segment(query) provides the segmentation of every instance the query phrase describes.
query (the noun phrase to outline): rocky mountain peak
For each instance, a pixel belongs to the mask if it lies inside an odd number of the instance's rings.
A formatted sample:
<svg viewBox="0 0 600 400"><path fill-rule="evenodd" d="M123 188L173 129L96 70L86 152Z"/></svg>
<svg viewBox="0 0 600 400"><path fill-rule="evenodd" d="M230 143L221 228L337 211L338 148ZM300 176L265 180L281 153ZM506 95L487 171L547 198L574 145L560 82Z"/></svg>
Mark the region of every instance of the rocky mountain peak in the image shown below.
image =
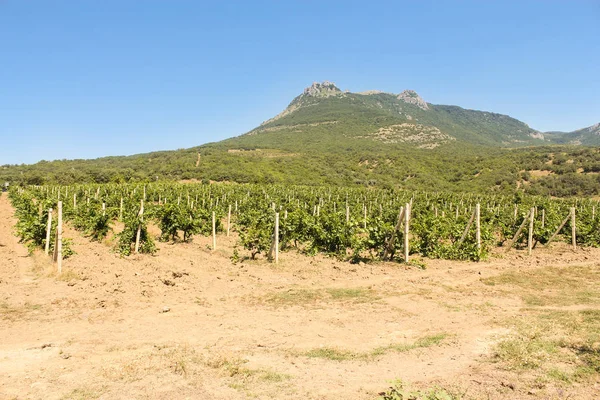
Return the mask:
<svg viewBox="0 0 600 400"><path fill-rule="evenodd" d="M424 110L429 110L428 104L413 90L405 90L397 96L398 99L403 101L407 103L415 105Z"/></svg>
<svg viewBox="0 0 600 400"><path fill-rule="evenodd" d="M588 131L598 135L600 135L600 123L597 123L587 128Z"/></svg>
<svg viewBox="0 0 600 400"><path fill-rule="evenodd" d="M307 96L318 97L327 97L335 95L342 93L340 89L332 82L328 81L325 81L321 83L315 82L310 86L304 89L303 95Z"/></svg>

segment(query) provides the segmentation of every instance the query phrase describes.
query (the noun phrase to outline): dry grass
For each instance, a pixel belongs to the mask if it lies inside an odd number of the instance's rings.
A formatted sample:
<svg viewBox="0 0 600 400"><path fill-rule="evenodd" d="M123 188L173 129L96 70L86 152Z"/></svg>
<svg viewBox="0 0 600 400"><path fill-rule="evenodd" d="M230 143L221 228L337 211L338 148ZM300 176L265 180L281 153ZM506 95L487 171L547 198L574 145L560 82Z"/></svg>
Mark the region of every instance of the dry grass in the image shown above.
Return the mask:
<svg viewBox="0 0 600 400"><path fill-rule="evenodd" d="M372 361L390 352L395 352L402 353L417 349L430 347L440 345L449 335L446 333L440 333L438 334L425 336L418 339L415 342L406 344L393 344L376 348L368 352L356 352L330 347L324 347L310 350L299 355L305 356L311 358L320 358L332 361L347 361L351 360Z"/></svg>
<svg viewBox="0 0 600 400"><path fill-rule="evenodd" d="M551 267L541 268L528 271L513 271L481 280L484 284L492 286L512 286L519 289L519 293L525 303L531 306L566 306L588 304L600 304L600 267L596 266L588 266L584 267L571 267L567 268Z"/></svg>
<svg viewBox="0 0 600 400"><path fill-rule="evenodd" d="M337 288L315 289L294 288L283 291L270 293L264 296L249 298L250 303L268 305L277 308L281 307L300 306L314 306L320 303L349 303L353 304L370 303L377 301L379 298L373 290L364 288Z"/></svg>
<svg viewBox="0 0 600 400"><path fill-rule="evenodd" d="M42 310L42 306L38 304L32 304L27 302L22 305L12 305L6 302L0 302L0 319L5 320L11 321L15 321L29 318L30 314L35 314Z"/></svg>

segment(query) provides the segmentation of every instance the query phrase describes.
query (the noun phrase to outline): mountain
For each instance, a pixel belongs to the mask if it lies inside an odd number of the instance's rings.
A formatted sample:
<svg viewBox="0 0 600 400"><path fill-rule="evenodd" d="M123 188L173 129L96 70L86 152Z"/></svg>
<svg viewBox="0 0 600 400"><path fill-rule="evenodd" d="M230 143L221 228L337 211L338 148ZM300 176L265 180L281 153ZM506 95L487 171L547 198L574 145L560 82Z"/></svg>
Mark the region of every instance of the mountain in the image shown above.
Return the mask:
<svg viewBox="0 0 600 400"><path fill-rule="evenodd" d="M548 132L544 134L554 142L560 144L582 145L589 146L600 146L600 122L589 127L570 132Z"/></svg>
<svg viewBox="0 0 600 400"><path fill-rule="evenodd" d="M599 143L598 125L569 133L550 132L542 133L509 116L490 112L465 109L457 106L429 104L414 91L406 90L398 94L375 91L356 93L340 90L334 83L328 81L310 85L280 113L248 132L237 137L188 149L157 152L124 157L107 157L91 160L42 161L32 165L0 165L0 182L8 181L17 184L154 181L159 180L184 180L298 184L367 185L427 190L472 191L496 191L513 194L516 189L530 193L563 196L600 194L600 149L573 145Z"/></svg>
<svg viewBox="0 0 600 400"><path fill-rule="evenodd" d="M547 144L543 134L531 128L524 123L502 114L464 109L456 106L436 105L428 103L413 90L406 90L399 94L372 91L360 93L343 92L332 83L327 81L322 83L314 83L292 101L284 111L241 137L228 141L228 145L259 145L285 142L297 144L294 138L301 135L305 146L316 142L322 150L324 133L337 145L342 141L351 145L368 141L383 144L400 144L417 148L430 149L455 143L500 147L514 147Z"/></svg>

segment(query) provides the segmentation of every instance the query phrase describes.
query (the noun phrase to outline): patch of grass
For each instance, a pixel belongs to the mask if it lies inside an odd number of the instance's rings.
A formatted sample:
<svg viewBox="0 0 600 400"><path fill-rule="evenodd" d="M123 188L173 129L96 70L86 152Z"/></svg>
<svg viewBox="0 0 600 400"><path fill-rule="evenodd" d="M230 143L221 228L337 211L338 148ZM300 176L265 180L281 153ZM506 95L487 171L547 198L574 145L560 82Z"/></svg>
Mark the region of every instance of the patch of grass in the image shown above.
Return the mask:
<svg viewBox="0 0 600 400"><path fill-rule="evenodd" d="M371 301L375 299L375 295L373 291L368 289L360 288L330 288L325 290L332 300L359 302L367 302Z"/></svg>
<svg viewBox="0 0 600 400"><path fill-rule="evenodd" d="M514 333L500 341L496 346L494 360L501 362L505 369L520 371L527 370L544 375L549 379L568 383L577 382L583 382L600 378L600 310L591 309L576 311L541 311L529 310L529 315L525 315L514 325Z"/></svg>
<svg viewBox="0 0 600 400"><path fill-rule="evenodd" d="M88 400L97 399L101 397L106 391L106 387L97 388L91 389L93 388L87 388L83 387L81 388L77 388L62 397L61 396L61 400Z"/></svg>
<svg viewBox="0 0 600 400"><path fill-rule="evenodd" d="M274 382L276 383L285 381L290 379L291 377L290 375L278 373L273 371L267 370L262 370L259 375L259 379L262 381L269 382Z"/></svg>
<svg viewBox="0 0 600 400"><path fill-rule="evenodd" d="M291 379L290 375L279 373L269 369L255 368L249 368L244 366L249 360L233 357L227 357L220 355L214 357L204 358L201 362L206 366L218 370L229 378L228 386L236 390L246 392L251 397L256 397L249 392L250 388L258 386L263 392L265 389L265 385L272 385L276 388L268 390L277 390L279 394L285 385L284 381Z"/></svg>
<svg viewBox="0 0 600 400"><path fill-rule="evenodd" d="M68 282L74 280L81 280L81 277L75 271L68 269L69 270L65 270L60 274L56 276L56 279L60 281Z"/></svg>
<svg viewBox="0 0 600 400"><path fill-rule="evenodd" d="M0 318L4 320L15 321L22 319L28 316L29 313L43 309L42 306L38 304L32 304L27 302L22 305L16 306L11 305L6 302L0 302Z"/></svg>
<svg viewBox="0 0 600 400"><path fill-rule="evenodd" d="M320 358L333 361L344 361L355 360L370 361L389 352L407 352L415 349L431 347L439 344L449 336L445 332L440 334L425 336L418 339L415 342L407 344L394 344L378 347L368 352L356 352L330 347L323 347L310 350L301 355L311 358Z"/></svg>
<svg viewBox="0 0 600 400"><path fill-rule="evenodd" d="M552 368L546 373L548 377L550 380L554 380L563 381L567 383L571 383L571 373L566 372L561 370L557 368Z"/></svg>
<svg viewBox="0 0 600 400"><path fill-rule="evenodd" d="M508 369L515 370L533 369L538 368L545 362L548 361L551 355L557 353L557 347L555 343L543 337L541 330L533 328L532 329L522 330L517 334L498 343L496 350L495 357L504 362Z"/></svg>
<svg viewBox="0 0 600 400"><path fill-rule="evenodd" d="M117 380L127 382L134 382L142 379L146 376L162 370L167 370L174 374L182 376L186 378L197 373L194 367L200 362L194 350L186 345L168 345L164 346L160 345L155 345L151 351L140 352L133 358L124 359L120 362L116 362L108 367L103 369L103 375L110 380ZM114 350L109 348L107 351Z"/></svg>
<svg viewBox="0 0 600 400"><path fill-rule="evenodd" d="M511 285L521 289L521 296L526 304L532 306L563 306L587 304L600 304L600 288L597 284L600 280L600 266L586 266L584 267L570 267L566 268L554 267L547 267L526 271L512 271L481 280L485 284L491 286Z"/></svg>
<svg viewBox="0 0 600 400"><path fill-rule="evenodd" d="M316 289L293 288L283 291L269 294L266 296L258 299L258 302L263 302L272 306L279 307L292 306L297 305L302 306L313 305L319 302L338 302L365 303L379 299L372 290L361 288L338 288Z"/></svg>
<svg viewBox="0 0 600 400"><path fill-rule="evenodd" d="M320 358L329 360L334 361L344 361L361 358L364 358L366 354L352 352L338 349L330 347L319 348L310 350L303 354L310 358Z"/></svg>
<svg viewBox="0 0 600 400"><path fill-rule="evenodd" d="M323 294L320 290L300 289L289 289L289 290L268 295L264 300L267 303L274 306L285 306L300 305L313 304L323 298Z"/></svg>
<svg viewBox="0 0 600 400"><path fill-rule="evenodd" d="M385 354L390 351L401 352L407 352L415 349L424 348L440 345L442 341L448 337L448 333L438 333L440 334L430 335L424 336L418 339L412 344L395 344L374 349L370 354L373 358L374 357Z"/></svg>
<svg viewBox="0 0 600 400"><path fill-rule="evenodd" d="M101 397L106 391L105 387L95 389L87 388L79 388L75 389L70 393L64 396L62 399L67 400L83 400L96 399Z"/></svg>
<svg viewBox="0 0 600 400"><path fill-rule="evenodd" d="M379 399L382 400L459 400L463 399L464 393L456 393L452 392L447 389L439 387L435 387L430 389L420 390L407 387L401 380L397 380L391 383L393 384L384 392L379 393Z"/></svg>

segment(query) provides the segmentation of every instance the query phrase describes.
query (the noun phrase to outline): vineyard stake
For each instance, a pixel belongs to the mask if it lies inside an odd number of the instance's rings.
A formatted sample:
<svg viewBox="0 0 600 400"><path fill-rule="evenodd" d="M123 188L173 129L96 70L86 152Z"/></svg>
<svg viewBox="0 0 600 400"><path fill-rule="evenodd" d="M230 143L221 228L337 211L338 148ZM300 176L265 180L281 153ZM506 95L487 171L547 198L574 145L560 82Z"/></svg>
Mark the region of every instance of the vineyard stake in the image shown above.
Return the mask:
<svg viewBox="0 0 600 400"><path fill-rule="evenodd" d="M545 225L545 209L542 209L541 224L541 228L544 229Z"/></svg>
<svg viewBox="0 0 600 400"><path fill-rule="evenodd" d="M386 259L388 254L390 254L393 247L395 241L396 233L400 228L402 224L405 210L404 207L401 207L398 217L396 225L388 243L384 251L383 257L384 261Z"/></svg>
<svg viewBox="0 0 600 400"><path fill-rule="evenodd" d="M55 261L57 262L57 266L58 274L62 274L62 201L58 201L58 216L57 231L55 251Z"/></svg>
<svg viewBox="0 0 600 400"><path fill-rule="evenodd" d="M141 230L143 218L144 206L144 201L142 198L141 203L141 205L140 210L138 214L138 216L140 219L137 230L136 235L135 250L134 248L136 255L139 251L139 248L141 236Z"/></svg>
<svg viewBox="0 0 600 400"><path fill-rule="evenodd" d="M569 219L570 217L571 219L571 214L573 213L573 209L571 209L569 213L562 222L559 227L551 236L547 242L544 246L545 247L549 246L549 245L555 237L563 228L566 224Z"/></svg>
<svg viewBox="0 0 600 400"><path fill-rule="evenodd" d="M458 242L458 245L462 244L466 237L475 218L476 214L476 212L474 211L471 216Z"/></svg>
<svg viewBox="0 0 600 400"><path fill-rule="evenodd" d="M231 236L230 235L230 227L231 215L232 207L233 206L229 205L228 210L227 228L227 237Z"/></svg>
<svg viewBox="0 0 600 400"><path fill-rule="evenodd" d="M279 213L275 213L275 233L274 237L275 245L275 261L276 265L278 263L279 251Z"/></svg>
<svg viewBox="0 0 600 400"><path fill-rule="evenodd" d="M478 203L477 202L475 211L476 213L476 218L475 216L476 222L476 239L478 255L480 254L481 250L481 231L480 210L480 203Z"/></svg>
<svg viewBox="0 0 600 400"><path fill-rule="evenodd" d="M532 252L533 238L534 219L535 215L535 208L532 207L530 211L529 231L528 232L528 255L531 255Z"/></svg>
<svg viewBox="0 0 600 400"><path fill-rule="evenodd" d="M410 262L409 261L409 225L411 208L410 203L406 203L405 205L404 214L404 258L406 263Z"/></svg>
<svg viewBox="0 0 600 400"><path fill-rule="evenodd" d="M213 246L212 244L213 250L216 250L216 216L214 210L212 213L212 230Z"/></svg>
<svg viewBox="0 0 600 400"><path fill-rule="evenodd" d="M507 246L506 252L508 252L512 247L520 235L525 225L528 221L528 218L533 218L530 211L529 216L529 217L524 218L524 219L518 230L510 242L508 248Z"/></svg>
<svg viewBox="0 0 600 400"><path fill-rule="evenodd" d="M47 255L49 255L50 239L51 234L52 216L52 212L53 212L52 208L50 208L48 213L47 230L46 234L45 253Z"/></svg>
<svg viewBox="0 0 600 400"><path fill-rule="evenodd" d="M572 244L574 251L576 248L576 211L575 207L572 207L571 210L571 215L572 235Z"/></svg>
<svg viewBox="0 0 600 400"><path fill-rule="evenodd" d="M119 220L120 221L122 221L123 207L123 198L121 195L120 203Z"/></svg>

